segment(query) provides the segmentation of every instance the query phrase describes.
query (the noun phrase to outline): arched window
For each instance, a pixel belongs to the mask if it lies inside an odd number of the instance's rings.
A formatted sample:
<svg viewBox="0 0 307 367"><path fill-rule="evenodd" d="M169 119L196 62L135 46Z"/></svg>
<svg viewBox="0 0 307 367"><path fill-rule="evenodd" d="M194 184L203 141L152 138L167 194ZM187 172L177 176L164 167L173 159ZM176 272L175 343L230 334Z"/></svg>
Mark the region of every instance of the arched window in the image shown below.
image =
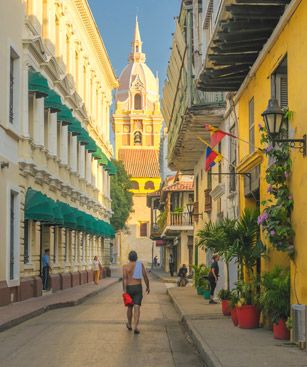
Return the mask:
<svg viewBox="0 0 307 367"><path fill-rule="evenodd" d="M140 131L136 131L134 134L134 145L142 145L142 133Z"/></svg>
<svg viewBox="0 0 307 367"><path fill-rule="evenodd" d="M145 184L145 189L150 190L154 190L155 188L154 183L151 181L147 181Z"/></svg>
<svg viewBox="0 0 307 367"><path fill-rule="evenodd" d="M142 99L141 94L136 94L134 97L134 109L137 110L141 110L142 108Z"/></svg>
<svg viewBox="0 0 307 367"><path fill-rule="evenodd" d="M135 190L139 190L139 183L136 181L131 181L131 189Z"/></svg>

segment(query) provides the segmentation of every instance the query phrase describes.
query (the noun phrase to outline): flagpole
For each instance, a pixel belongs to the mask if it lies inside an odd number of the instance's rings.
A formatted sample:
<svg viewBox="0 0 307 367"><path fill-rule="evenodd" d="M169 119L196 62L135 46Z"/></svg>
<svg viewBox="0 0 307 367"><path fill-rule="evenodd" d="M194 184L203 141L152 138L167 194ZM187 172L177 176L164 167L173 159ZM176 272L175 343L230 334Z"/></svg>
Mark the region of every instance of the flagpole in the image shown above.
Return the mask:
<svg viewBox="0 0 307 367"><path fill-rule="evenodd" d="M208 147L214 151L215 151L207 142L200 137L198 136L197 138ZM236 166L230 162L227 158L224 158L226 157L222 155L222 156L229 164L230 165L234 168L236 169ZM219 154L221 154L220 152Z"/></svg>

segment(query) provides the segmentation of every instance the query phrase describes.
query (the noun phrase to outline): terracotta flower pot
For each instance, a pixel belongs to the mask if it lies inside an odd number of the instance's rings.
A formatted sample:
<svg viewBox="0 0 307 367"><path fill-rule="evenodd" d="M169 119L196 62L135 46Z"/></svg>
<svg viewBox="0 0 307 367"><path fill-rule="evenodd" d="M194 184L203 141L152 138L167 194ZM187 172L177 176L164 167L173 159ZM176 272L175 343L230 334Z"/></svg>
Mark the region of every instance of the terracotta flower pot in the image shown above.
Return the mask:
<svg viewBox="0 0 307 367"><path fill-rule="evenodd" d="M286 325L285 321L282 319L280 319L277 325L275 322L273 325L273 330L274 338L276 339L285 340L289 340L290 338L290 332Z"/></svg>
<svg viewBox="0 0 307 367"><path fill-rule="evenodd" d="M232 307L231 314L232 321L234 325L234 326L238 326L238 322L237 309L235 306L233 309Z"/></svg>
<svg viewBox="0 0 307 367"><path fill-rule="evenodd" d="M231 305L229 300L222 300L221 305L222 303L222 311L223 315L228 316L232 315L231 314Z"/></svg>
<svg viewBox="0 0 307 367"><path fill-rule="evenodd" d="M241 307L237 307L238 323L239 328L248 329L258 328L259 326L260 311L253 305L242 305Z"/></svg>

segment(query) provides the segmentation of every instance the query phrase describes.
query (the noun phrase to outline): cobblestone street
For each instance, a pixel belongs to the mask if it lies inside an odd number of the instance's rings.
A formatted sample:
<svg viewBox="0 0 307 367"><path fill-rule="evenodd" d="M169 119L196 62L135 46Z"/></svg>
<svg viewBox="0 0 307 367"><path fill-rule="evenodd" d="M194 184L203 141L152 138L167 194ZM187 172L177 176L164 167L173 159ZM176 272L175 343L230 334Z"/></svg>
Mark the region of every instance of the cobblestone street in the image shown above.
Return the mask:
<svg viewBox="0 0 307 367"><path fill-rule="evenodd" d="M142 366L202 366L198 355L185 337L183 330L179 323L179 317L166 292L165 284L151 280L151 294L145 297L142 308L141 321L141 335L135 335L127 330L125 326L125 310L122 303L120 284L115 285L98 295L91 298L81 305L52 311L46 313L0 334L0 350L1 360L0 365L5 367L14 366L18 367L29 366L94 366L120 367L130 365L135 367Z"/></svg>

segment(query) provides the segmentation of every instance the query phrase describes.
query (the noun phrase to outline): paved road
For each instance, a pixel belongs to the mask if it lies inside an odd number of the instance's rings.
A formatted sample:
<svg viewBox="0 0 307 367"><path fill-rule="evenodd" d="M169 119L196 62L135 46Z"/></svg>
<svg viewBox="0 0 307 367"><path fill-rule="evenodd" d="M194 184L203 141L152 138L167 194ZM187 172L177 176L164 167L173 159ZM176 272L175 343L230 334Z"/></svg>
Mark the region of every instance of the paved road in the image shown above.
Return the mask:
<svg viewBox="0 0 307 367"><path fill-rule="evenodd" d="M141 335L135 335L127 330L125 326L125 310L122 304L120 284L116 285L78 306L51 311L0 334L0 367L48 367L52 366L63 367L95 366L104 367L158 367L185 366L198 367L203 366L197 353L186 338L180 325L178 316L166 293L165 285L152 279L151 285L152 291L150 295L146 296L142 307L141 324Z"/></svg>

